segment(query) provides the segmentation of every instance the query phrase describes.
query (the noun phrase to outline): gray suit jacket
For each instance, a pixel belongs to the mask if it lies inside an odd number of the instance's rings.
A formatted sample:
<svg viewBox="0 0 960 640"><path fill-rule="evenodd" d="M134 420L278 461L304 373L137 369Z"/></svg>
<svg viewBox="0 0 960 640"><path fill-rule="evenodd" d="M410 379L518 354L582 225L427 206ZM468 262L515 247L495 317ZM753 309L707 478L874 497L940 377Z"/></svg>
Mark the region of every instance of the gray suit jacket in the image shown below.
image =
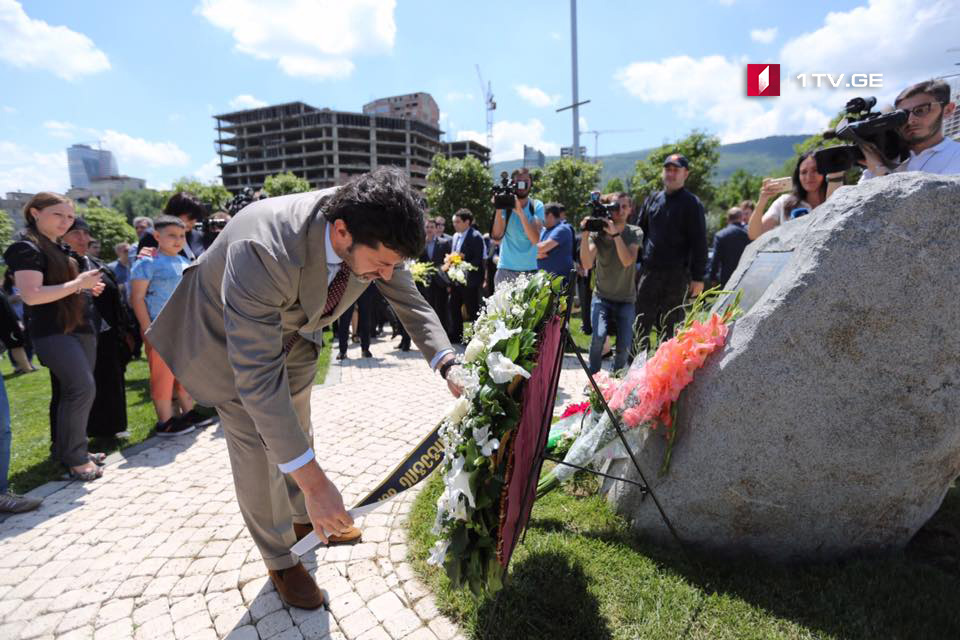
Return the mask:
<svg viewBox="0 0 960 640"><path fill-rule="evenodd" d="M339 304L330 316L320 317L327 299L328 274L325 237L328 226L321 209L325 196L331 195L336 188L257 201L246 208L227 225L212 246L184 271L182 280L147 332L148 339L190 394L203 405L214 406L238 398L253 420L273 462L289 462L312 446L296 421L282 347L294 333L319 344L322 328L332 323L369 285L352 275ZM450 345L439 319L418 291L408 270L398 267L390 281L375 283L428 361Z"/></svg>

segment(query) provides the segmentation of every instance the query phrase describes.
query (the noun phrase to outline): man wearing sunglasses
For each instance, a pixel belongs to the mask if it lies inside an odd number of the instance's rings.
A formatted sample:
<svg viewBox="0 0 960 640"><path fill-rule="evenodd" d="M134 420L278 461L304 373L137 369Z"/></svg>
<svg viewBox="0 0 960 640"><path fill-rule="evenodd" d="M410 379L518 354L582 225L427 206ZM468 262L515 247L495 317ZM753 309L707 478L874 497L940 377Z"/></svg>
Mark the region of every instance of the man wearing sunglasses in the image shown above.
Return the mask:
<svg viewBox="0 0 960 640"><path fill-rule="evenodd" d="M943 136L943 121L954 113L956 106L950 99L950 86L942 80L928 80L906 88L895 100L895 108L908 110L909 120L897 131L910 149L910 157L892 171L922 171L938 174L960 174L960 143ZM862 145L867 167L861 179L866 180L891 172L884 164L876 148Z"/></svg>

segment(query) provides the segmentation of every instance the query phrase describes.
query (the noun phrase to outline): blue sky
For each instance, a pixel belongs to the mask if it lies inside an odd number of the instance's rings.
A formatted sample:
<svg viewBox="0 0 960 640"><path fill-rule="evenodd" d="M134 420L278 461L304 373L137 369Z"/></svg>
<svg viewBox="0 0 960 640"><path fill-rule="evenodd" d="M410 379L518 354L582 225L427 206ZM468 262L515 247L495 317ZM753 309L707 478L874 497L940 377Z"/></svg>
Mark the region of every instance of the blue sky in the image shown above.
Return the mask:
<svg viewBox="0 0 960 640"><path fill-rule="evenodd" d="M171 0L163 2L0 1L0 185L0 191L68 188L65 148L75 142L99 143L116 153L121 172L146 179L149 187L164 188L180 176L217 178L212 115L250 106L300 100L315 106L357 111L372 98L416 91L429 91L439 103L447 138L485 140L485 118L476 63L496 95L494 158L516 159L524 142L551 154L572 141L571 112L555 113L571 99L570 9L568 0L475 3L416 0ZM799 88L796 73L882 73L885 87L871 92L887 102L905 85L926 77L960 72L960 0L808 0L800 5L756 0L706 0L683 3L578 2L580 98L592 101L581 109L584 130L640 130L599 134L600 154L646 148L684 135L694 128L710 131L731 142L776 134L806 133L820 129L853 93L843 88ZM781 63L782 95L778 98L746 98L744 77L747 63ZM593 155L595 137L587 133L580 139Z"/></svg>

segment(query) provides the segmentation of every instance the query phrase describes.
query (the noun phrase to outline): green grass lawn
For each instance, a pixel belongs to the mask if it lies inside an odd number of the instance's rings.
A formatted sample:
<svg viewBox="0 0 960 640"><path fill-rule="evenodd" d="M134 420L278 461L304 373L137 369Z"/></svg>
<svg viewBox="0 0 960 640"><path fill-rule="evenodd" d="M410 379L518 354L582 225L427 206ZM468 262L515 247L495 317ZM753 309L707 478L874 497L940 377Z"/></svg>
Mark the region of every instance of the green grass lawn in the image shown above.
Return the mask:
<svg viewBox="0 0 960 640"><path fill-rule="evenodd" d="M726 560L695 554L690 561L677 551L660 548L638 538L598 495L575 496L565 490L555 491L536 503L526 537L514 554L508 583L498 597L474 598L469 591L452 591L443 570L425 564L434 537L428 532L434 520L436 499L442 489L441 477L435 474L416 501L410 516L410 553L415 568L433 590L440 610L462 625L468 638L576 639L691 638L706 640L744 638L824 639L960 638L960 533L960 494L953 488L940 512L905 553L850 559L842 562L785 566L750 559ZM952 529L952 537L940 535Z"/></svg>
<svg viewBox="0 0 960 640"><path fill-rule="evenodd" d="M12 451L9 477L11 490L22 493L51 480L59 479L63 472L62 466L50 459L49 403L51 391L49 372L44 368L34 373L11 377L12 367L5 356L0 364L0 372L4 377L11 408L12 430ZM153 434L156 416L149 393L149 371L145 358L129 363L126 372L126 394L129 440L120 440L113 438L92 438L89 446L91 451L109 453L141 442ZM332 334L327 330L318 361L316 384L322 384L329 368ZM34 365L40 367L35 357Z"/></svg>

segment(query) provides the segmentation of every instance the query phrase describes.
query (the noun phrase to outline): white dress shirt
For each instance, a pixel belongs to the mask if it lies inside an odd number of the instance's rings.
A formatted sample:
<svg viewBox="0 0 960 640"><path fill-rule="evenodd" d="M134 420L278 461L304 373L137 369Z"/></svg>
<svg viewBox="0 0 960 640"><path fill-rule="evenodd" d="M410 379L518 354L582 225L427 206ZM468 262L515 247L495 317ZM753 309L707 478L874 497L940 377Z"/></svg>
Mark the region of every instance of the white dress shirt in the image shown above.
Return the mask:
<svg viewBox="0 0 960 640"><path fill-rule="evenodd" d="M893 172L916 171L922 171L942 175L960 175L960 142L945 137L941 142L934 146L924 150L919 153L910 152L910 157L895 168ZM863 172L861 181L867 180L876 177L869 169Z"/></svg>

